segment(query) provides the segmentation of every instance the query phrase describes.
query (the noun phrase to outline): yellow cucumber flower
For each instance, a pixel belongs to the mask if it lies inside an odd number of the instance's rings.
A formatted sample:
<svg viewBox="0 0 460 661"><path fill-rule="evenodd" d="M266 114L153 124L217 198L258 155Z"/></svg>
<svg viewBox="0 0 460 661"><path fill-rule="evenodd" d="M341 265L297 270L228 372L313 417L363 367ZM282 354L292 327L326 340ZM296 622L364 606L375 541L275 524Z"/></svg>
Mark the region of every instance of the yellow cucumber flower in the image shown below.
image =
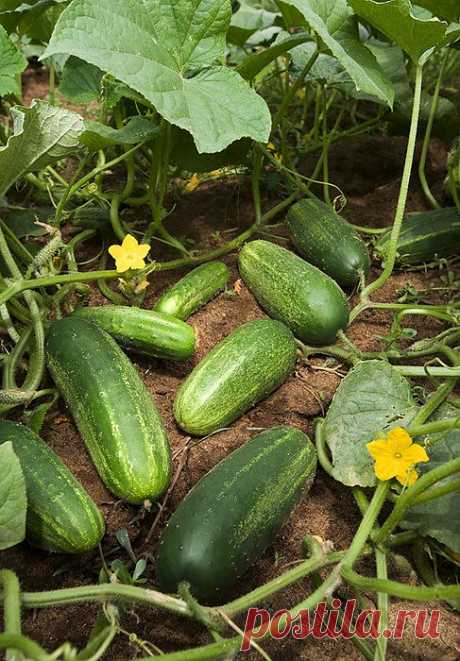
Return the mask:
<svg viewBox="0 0 460 661"><path fill-rule="evenodd" d="M375 461L374 471L379 480L386 481L395 477L404 486L410 486L418 479L418 473L414 469L414 465L420 462L428 462L429 458L424 448L420 445L413 442L409 434L403 428L397 427L389 432L386 439L384 438L378 439L367 444L367 448L370 454Z"/></svg>
<svg viewBox="0 0 460 661"><path fill-rule="evenodd" d="M150 246L146 244L139 244L136 238L131 235L127 235L124 239L122 245L112 245L109 249L109 253L115 260L117 273L123 273L131 269L143 269L146 265L144 260L150 250Z"/></svg>
<svg viewBox="0 0 460 661"><path fill-rule="evenodd" d="M188 193L193 192L199 186L201 182L199 176L195 173L188 181L185 186L185 191Z"/></svg>

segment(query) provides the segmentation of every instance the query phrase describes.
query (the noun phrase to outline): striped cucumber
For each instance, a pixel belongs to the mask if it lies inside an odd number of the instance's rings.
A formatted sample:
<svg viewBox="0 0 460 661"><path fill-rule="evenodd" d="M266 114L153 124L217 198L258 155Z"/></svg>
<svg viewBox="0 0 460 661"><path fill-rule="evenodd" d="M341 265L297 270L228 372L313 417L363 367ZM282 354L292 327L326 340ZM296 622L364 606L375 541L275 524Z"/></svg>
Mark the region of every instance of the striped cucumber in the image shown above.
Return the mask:
<svg viewBox="0 0 460 661"><path fill-rule="evenodd" d="M312 484L316 469L316 454L314 446L305 434L293 427L276 427L257 435L214 467L201 481L196 484L174 512L160 538L156 567L158 584L162 591L175 592L180 582L185 581L190 584L193 596L203 603L218 604L272 542L293 509Z"/></svg>
<svg viewBox="0 0 460 661"><path fill-rule="evenodd" d="M196 331L192 326L172 316L134 307L109 305L96 307L83 307L76 310L73 315L96 324L112 336L121 344L127 348L140 353L160 358L179 361L187 359L194 355L196 344Z"/></svg>
<svg viewBox="0 0 460 661"><path fill-rule="evenodd" d="M56 322L51 327L47 341L47 356L50 373L68 405L94 463L104 483L117 497L130 503L137 504L159 497L168 486L171 472L169 444L163 423L150 395L133 365L111 336L97 326L82 319L72 316Z"/></svg>
<svg viewBox="0 0 460 661"><path fill-rule="evenodd" d="M403 223L397 246L397 264L402 265L415 265L430 262L439 257L449 257L459 253L460 239L460 212L455 207L408 214ZM375 245L375 249L380 259L386 259L391 233L391 229L379 238Z"/></svg>
<svg viewBox="0 0 460 661"><path fill-rule="evenodd" d="M96 547L103 537L105 528L104 521L101 513L86 491L50 447L32 431L25 426L0 419L0 444L10 441L21 465L26 485L27 497L27 540L33 545L45 550L66 553L82 553Z"/></svg>
<svg viewBox="0 0 460 661"><path fill-rule="evenodd" d="M239 255L239 270L244 281L262 307L273 317L287 324L299 339L308 343L322 345L334 342L338 331L346 328L349 320L349 313L347 300L342 290L331 278L290 251L262 239L245 244Z"/></svg>
<svg viewBox="0 0 460 661"><path fill-rule="evenodd" d="M229 268L222 262L214 261L197 267L186 275L162 295L154 306L155 311L168 314L183 320L187 319L196 311L208 302L227 286L230 276Z"/></svg>
<svg viewBox="0 0 460 661"><path fill-rule="evenodd" d="M175 417L178 424L187 432L194 435L206 435L231 423L272 392L285 381L294 368L296 361L296 343L291 332L285 325L273 320L264 319L246 323L213 348L210 352L198 365L184 382L177 395L174 406Z"/></svg>
<svg viewBox="0 0 460 661"><path fill-rule="evenodd" d="M287 215L287 226L290 238L302 257L316 266L331 277L342 287L355 287L360 281L361 276L369 274L370 266L370 258L366 245L347 221L340 216L329 206L319 200L307 199L298 202L291 207Z"/></svg>

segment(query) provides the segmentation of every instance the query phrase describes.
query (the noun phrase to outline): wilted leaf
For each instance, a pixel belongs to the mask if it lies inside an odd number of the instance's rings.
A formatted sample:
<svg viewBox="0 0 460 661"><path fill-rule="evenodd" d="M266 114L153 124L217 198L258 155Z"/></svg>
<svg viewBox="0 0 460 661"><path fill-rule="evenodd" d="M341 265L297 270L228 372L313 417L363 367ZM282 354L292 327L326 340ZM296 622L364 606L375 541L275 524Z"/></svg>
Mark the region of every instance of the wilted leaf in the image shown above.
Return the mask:
<svg viewBox="0 0 460 661"><path fill-rule="evenodd" d="M409 55L414 62L418 62L425 53L434 47L441 44L445 36L447 25L436 18L423 19L415 17L411 3L407 0L388 0L382 3L371 0L348 0L356 13L398 45Z"/></svg>
<svg viewBox="0 0 460 661"><path fill-rule="evenodd" d="M13 450L11 441L0 445L0 551L20 543L25 537L26 516L27 504L25 482L20 463Z"/></svg>
<svg viewBox="0 0 460 661"><path fill-rule="evenodd" d="M0 198L4 195L10 187L24 175L29 172L42 169L49 165L58 161L72 153L79 147L79 138L83 128L83 119L76 113L62 108L51 106L43 101L35 101L30 108L16 107L12 109L14 121L13 134L4 147L0 147Z"/></svg>
<svg viewBox="0 0 460 661"><path fill-rule="evenodd" d="M446 545L456 553L460 553L460 490L412 508L406 513L405 520L401 523L401 527L415 530L422 536L429 536ZM418 466L419 472L422 474L460 456L460 429L455 429L446 434L433 434L434 444L427 449L431 462ZM459 417L460 411L446 402L433 416L430 421L440 420ZM435 484L436 487L458 480L458 475L453 475Z"/></svg>
<svg viewBox="0 0 460 661"><path fill-rule="evenodd" d="M5 29L0 24L0 97L5 95L12 94L17 97L21 97L21 90L20 75L25 69L27 65L27 61L22 53L20 53L9 37Z"/></svg>
<svg viewBox="0 0 460 661"><path fill-rule="evenodd" d="M104 70L148 99L166 120L190 132L193 136L199 152L218 152L241 137L249 137L259 141L267 141L271 128L271 117L265 101L233 70L215 64L224 57L225 39L231 17L231 3L227 0L132 0L128 3L123 0L75 0L61 15L45 55L64 53L74 55Z"/></svg>
<svg viewBox="0 0 460 661"><path fill-rule="evenodd" d="M344 379L337 390L327 414L323 429L324 437L332 455L334 478L348 486L357 486L369 487L377 484L373 467L374 463L366 447L367 443L376 438L378 434L397 426L404 426L414 410L414 404L409 383L388 362L373 360L359 363Z"/></svg>

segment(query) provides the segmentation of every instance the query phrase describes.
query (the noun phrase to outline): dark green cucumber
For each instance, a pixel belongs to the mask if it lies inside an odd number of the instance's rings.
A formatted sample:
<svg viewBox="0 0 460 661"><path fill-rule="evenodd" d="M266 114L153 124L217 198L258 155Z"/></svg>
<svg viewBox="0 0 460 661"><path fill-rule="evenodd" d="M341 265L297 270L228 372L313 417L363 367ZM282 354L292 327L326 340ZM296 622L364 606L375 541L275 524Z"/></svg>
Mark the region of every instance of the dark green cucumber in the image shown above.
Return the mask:
<svg viewBox="0 0 460 661"><path fill-rule="evenodd" d="M194 435L206 435L231 423L272 392L285 381L294 368L296 361L296 345L293 335L285 325L272 320L264 319L246 323L214 347L210 352L197 366L182 385L175 400L174 411L177 423L187 432Z"/></svg>
<svg viewBox="0 0 460 661"><path fill-rule="evenodd" d="M155 311L168 314L183 320L187 319L197 310L208 302L227 286L230 275L228 267L222 262L215 261L200 266L191 271L163 294L154 306Z"/></svg>
<svg viewBox="0 0 460 661"><path fill-rule="evenodd" d="M460 212L454 207L409 214L404 220L397 246L397 263L401 265L414 265L432 261L438 257L447 257L460 254ZM379 238L375 245L376 252L382 259L386 259L391 233L391 229Z"/></svg>
<svg viewBox="0 0 460 661"><path fill-rule="evenodd" d="M68 405L94 463L104 483L116 496L130 503L139 504L156 498L164 492L170 481L170 450L164 425L149 393L133 365L111 336L97 326L77 317L68 317L54 323L51 327L47 341L47 356L49 369L55 382Z"/></svg>
<svg viewBox="0 0 460 661"><path fill-rule="evenodd" d="M330 276L342 287L355 287L360 281L361 274L368 275L370 268L370 258L366 245L347 221L340 216L328 205L318 200L306 199L298 202L291 207L287 215L287 226L290 238L302 257Z"/></svg>
<svg viewBox="0 0 460 661"><path fill-rule="evenodd" d="M338 331L347 327L349 319L349 311L346 297L335 281L318 269L291 252L275 244L262 240L257 240L246 244L241 251L239 257L239 268L242 278L257 300L269 315L287 324L299 339L310 344L324 345L334 342Z"/></svg>
<svg viewBox="0 0 460 661"><path fill-rule="evenodd" d="M27 427L0 419L0 444L10 441L21 465L25 480L27 496L27 529L26 538L32 545L49 551L69 553L82 553L96 547L103 537L105 528L102 514L82 486L54 452L46 443Z"/></svg>
<svg viewBox="0 0 460 661"><path fill-rule="evenodd" d="M192 326L172 316L134 307L109 305L97 307L82 307L75 311L74 315L96 324L112 336L125 347L139 353L170 360L185 360L194 355L196 346L196 331Z"/></svg>
<svg viewBox="0 0 460 661"><path fill-rule="evenodd" d="M259 434L214 467L187 495L170 519L160 538L156 566L157 580L162 591L175 593L180 582L189 582L194 597L206 604L221 603L226 594L272 542L293 509L310 487L315 475L316 465L315 447L304 433L291 427L277 427Z"/></svg>

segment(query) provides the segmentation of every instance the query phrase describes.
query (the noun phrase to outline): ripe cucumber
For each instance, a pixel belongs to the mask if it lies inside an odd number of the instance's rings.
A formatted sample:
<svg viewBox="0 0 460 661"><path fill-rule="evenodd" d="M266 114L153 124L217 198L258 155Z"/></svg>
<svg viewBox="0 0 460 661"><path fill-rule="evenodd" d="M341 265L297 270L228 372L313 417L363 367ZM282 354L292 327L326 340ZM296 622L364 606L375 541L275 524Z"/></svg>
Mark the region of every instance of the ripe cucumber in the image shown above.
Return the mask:
<svg viewBox="0 0 460 661"><path fill-rule="evenodd" d="M331 277L342 287L354 287L360 282L361 274L368 275L370 268L370 260L368 251L365 244L346 220L340 216L329 206L319 200L305 199L293 205L290 209L287 216L287 226L290 238L302 257L316 266Z"/></svg>
<svg viewBox="0 0 460 661"><path fill-rule="evenodd" d="M220 603L228 592L271 543L295 506L311 486L316 471L316 451L309 438L299 430L291 427L276 427L257 435L214 467L201 481L196 484L174 512L160 538L156 567L159 586L162 591L175 592L180 582L189 582L194 597L207 604Z"/></svg>
<svg viewBox="0 0 460 661"><path fill-rule="evenodd" d="M47 341L47 356L50 373L67 403L99 474L109 490L122 500L135 504L154 499L161 495L169 484L171 470L170 461L170 450L164 425L149 393L133 365L111 336L97 326L77 317L72 316L56 322L51 327Z"/></svg>
<svg viewBox="0 0 460 661"><path fill-rule="evenodd" d="M192 326L172 316L134 307L109 305L96 307L83 307L76 310L73 315L96 324L112 336L125 347L143 354L171 360L185 360L194 355L196 344L196 331Z"/></svg>
<svg viewBox="0 0 460 661"><path fill-rule="evenodd" d="M308 343L322 345L334 342L338 331L346 328L349 320L349 313L347 300L343 292L335 281L318 269L291 252L275 244L262 240L257 240L246 244L241 251L239 257L239 268L242 278L257 300L269 315L287 324L299 339Z"/></svg>
<svg viewBox="0 0 460 661"><path fill-rule="evenodd" d="M447 257L458 254L460 242L460 212L454 207L409 214L404 220L397 246L397 263L401 265L414 265L432 261L437 257ZM391 229L379 238L375 245L375 249L380 258L386 259L391 233Z"/></svg>
<svg viewBox="0 0 460 661"><path fill-rule="evenodd" d="M222 262L215 261L200 266L191 271L163 294L154 306L155 311L168 314L183 320L188 319L193 313L212 299L220 291L224 289L228 283L230 275L228 267Z"/></svg>
<svg viewBox="0 0 460 661"><path fill-rule="evenodd" d="M21 465L25 480L27 495L27 539L32 545L45 550L66 553L82 553L92 549L98 545L104 534L105 527L102 514L82 486L49 446L32 431L25 426L0 419L0 444L10 441Z"/></svg>
<svg viewBox="0 0 460 661"><path fill-rule="evenodd" d="M206 435L231 423L272 392L285 381L295 366L297 349L293 335L285 325L273 320L264 319L246 323L214 347L190 374L180 389L175 400L174 411L177 423L188 433L195 435Z"/></svg>

